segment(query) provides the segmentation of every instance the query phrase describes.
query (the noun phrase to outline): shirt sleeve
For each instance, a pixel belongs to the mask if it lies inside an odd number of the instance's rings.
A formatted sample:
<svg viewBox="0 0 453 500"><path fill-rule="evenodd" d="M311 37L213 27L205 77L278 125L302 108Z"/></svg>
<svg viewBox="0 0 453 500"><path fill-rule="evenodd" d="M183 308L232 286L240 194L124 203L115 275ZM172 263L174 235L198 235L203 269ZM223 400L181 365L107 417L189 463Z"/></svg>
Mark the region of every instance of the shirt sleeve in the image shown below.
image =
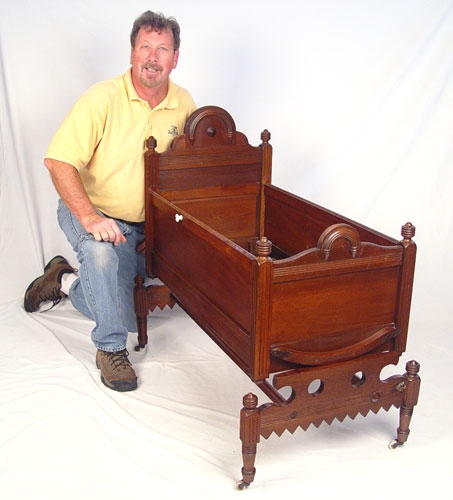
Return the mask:
<svg viewBox="0 0 453 500"><path fill-rule="evenodd" d="M97 91L96 85L82 95L68 114L52 139L47 151L45 157L54 159L71 164L79 171L88 165L93 154L103 135L105 121L108 110L108 101L104 93Z"/></svg>

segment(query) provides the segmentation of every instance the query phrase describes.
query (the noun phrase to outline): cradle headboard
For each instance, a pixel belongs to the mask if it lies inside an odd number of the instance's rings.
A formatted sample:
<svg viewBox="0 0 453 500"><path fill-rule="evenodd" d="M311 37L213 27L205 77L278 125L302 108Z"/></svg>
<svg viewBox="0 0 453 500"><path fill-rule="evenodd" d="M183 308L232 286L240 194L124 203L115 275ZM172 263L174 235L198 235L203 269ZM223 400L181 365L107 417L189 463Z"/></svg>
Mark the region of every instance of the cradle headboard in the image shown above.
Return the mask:
<svg viewBox="0 0 453 500"><path fill-rule="evenodd" d="M258 234L261 221L264 216L264 211L262 191L265 183L271 184L272 148L269 143L270 133L266 130L261 133L262 144L255 147L250 145L246 136L236 130L235 122L228 112L218 106L206 106L196 110L187 120L183 134L175 138L169 150L158 154L156 140L152 136L147 142L148 149L145 155L145 196L146 210L151 211L150 192L158 193L195 217L226 236L236 241ZM234 218L224 217L227 212L234 213Z"/></svg>

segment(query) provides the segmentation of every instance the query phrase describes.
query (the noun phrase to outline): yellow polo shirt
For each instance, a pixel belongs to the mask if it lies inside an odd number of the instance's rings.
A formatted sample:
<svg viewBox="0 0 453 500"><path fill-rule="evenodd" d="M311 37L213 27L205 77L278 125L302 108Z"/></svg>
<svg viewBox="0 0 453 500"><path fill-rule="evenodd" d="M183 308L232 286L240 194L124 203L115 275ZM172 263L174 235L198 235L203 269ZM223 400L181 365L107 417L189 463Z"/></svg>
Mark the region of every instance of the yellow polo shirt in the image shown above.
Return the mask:
<svg viewBox="0 0 453 500"><path fill-rule="evenodd" d="M182 134L187 117L196 109L193 99L187 91L170 81L168 94L160 105L152 110L147 102L139 97L132 83L130 68L125 74L109 80L95 84L82 95L67 116L53 138L46 153L45 157L72 164L79 172L86 190L94 206L109 216L135 222L144 221L144 162L145 142L148 137L153 136L157 139L157 151L162 152L169 148L172 140L177 135Z"/></svg>

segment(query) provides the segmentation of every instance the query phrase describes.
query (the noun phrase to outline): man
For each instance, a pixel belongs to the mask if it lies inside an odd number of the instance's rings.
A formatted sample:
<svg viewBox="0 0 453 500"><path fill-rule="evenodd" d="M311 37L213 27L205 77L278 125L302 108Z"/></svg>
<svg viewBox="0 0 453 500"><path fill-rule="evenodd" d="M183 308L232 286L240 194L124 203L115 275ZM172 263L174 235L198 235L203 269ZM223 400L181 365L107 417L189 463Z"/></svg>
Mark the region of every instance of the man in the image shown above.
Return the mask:
<svg viewBox="0 0 453 500"><path fill-rule="evenodd" d="M101 372L101 380L107 387L119 391L134 390L137 386L137 377L129 361L126 346L128 331L136 331L133 297L134 276L138 273L144 274L144 255L137 250L144 237L144 162L145 140L151 135L156 138L159 153L168 149L174 136L182 132L186 119L195 109L194 101L187 91L173 83L169 77L179 59L180 29L175 19L148 11L135 20L130 37L131 45L130 69L123 75L94 85L79 99L62 124L50 144L44 161L60 198L58 209L58 221L77 255L79 266L78 275L63 256L54 257L45 267L43 275L35 279L27 289L23 301L26 312L36 312L44 302L53 301L52 307L68 295L74 307L96 322L91 335L96 349L96 363Z"/></svg>

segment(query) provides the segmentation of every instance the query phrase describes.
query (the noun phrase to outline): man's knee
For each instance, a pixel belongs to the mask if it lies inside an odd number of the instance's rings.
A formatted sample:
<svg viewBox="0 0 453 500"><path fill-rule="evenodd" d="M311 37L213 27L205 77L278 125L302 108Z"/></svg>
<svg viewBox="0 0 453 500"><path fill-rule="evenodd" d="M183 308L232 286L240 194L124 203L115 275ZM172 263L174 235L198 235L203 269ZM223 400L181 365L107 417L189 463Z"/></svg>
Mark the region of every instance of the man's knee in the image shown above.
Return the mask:
<svg viewBox="0 0 453 500"><path fill-rule="evenodd" d="M104 242L95 240L94 237L91 236L85 240L83 244L83 251L85 255L85 258L88 258L92 260L98 269L105 269L111 266L118 267L118 257L115 251L114 251L112 243L108 242Z"/></svg>

